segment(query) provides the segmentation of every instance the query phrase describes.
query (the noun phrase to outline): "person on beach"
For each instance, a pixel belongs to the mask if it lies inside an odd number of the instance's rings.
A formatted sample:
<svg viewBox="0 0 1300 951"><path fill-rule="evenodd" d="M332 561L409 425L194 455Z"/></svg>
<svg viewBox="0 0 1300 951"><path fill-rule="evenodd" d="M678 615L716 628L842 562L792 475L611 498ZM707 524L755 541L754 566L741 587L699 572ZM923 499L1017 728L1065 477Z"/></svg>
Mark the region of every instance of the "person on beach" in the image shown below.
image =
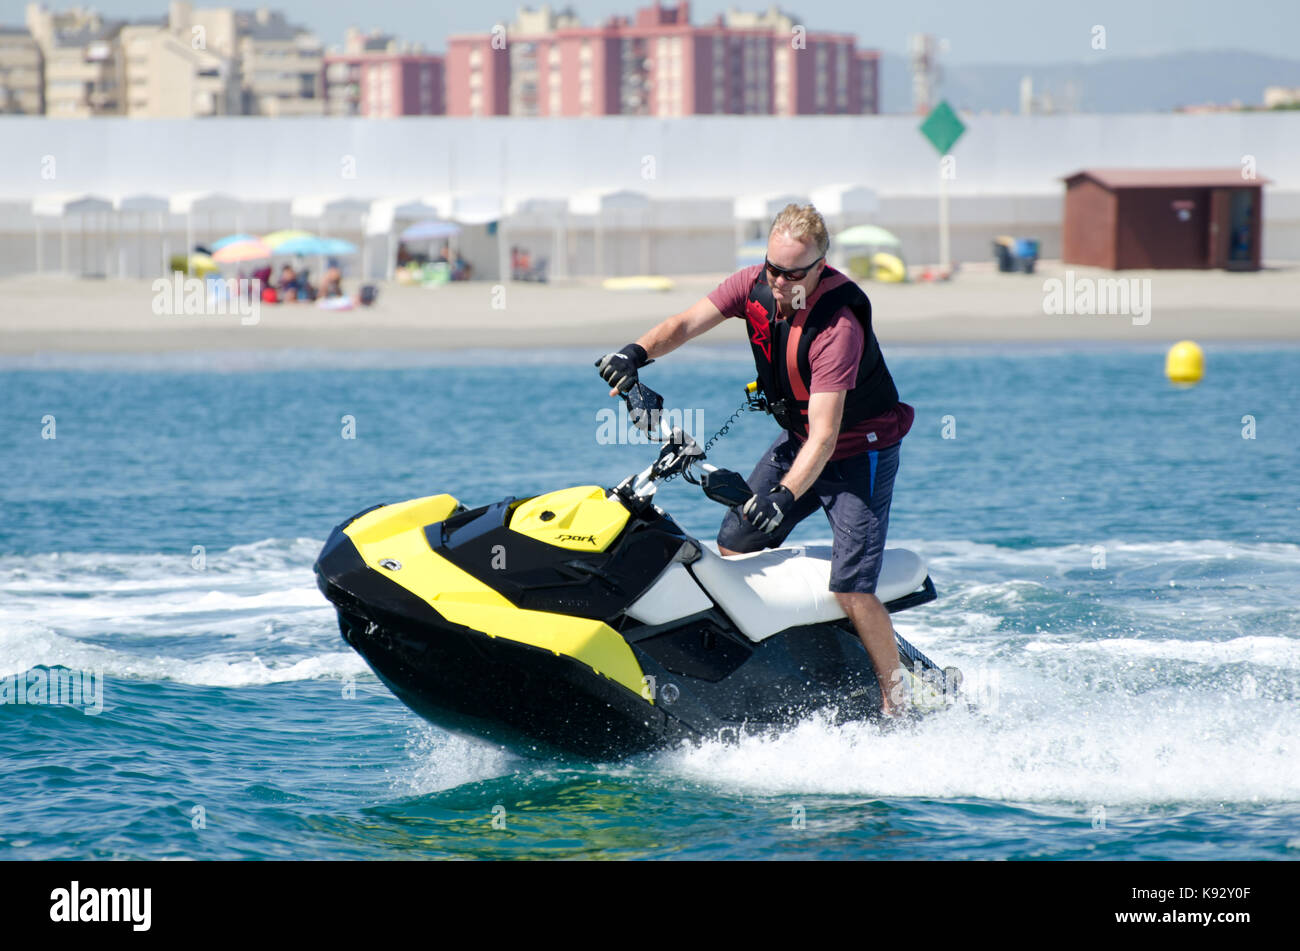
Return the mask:
<svg viewBox="0 0 1300 951"><path fill-rule="evenodd" d="M328 299L343 296L341 281L341 271L337 263L331 260L322 281L320 292L320 297Z"/></svg>
<svg viewBox="0 0 1300 951"><path fill-rule="evenodd" d="M825 511L834 534L829 588L853 623L873 666L882 693L882 712L891 716L902 713L901 683L903 676L889 613L875 594L884 548L900 443L913 424L914 408L900 400L872 327L870 301L853 281L824 262L830 241L823 218L814 207L789 204L775 217L770 230L765 262L736 272L693 306L661 322L635 342L596 361L601 376L615 394L629 390L638 380L638 369L734 316L745 321L762 391L783 431L764 453L747 480L752 496L745 504L728 510L716 540L723 556L779 547L797 524L819 507Z"/></svg>
<svg viewBox="0 0 1300 951"><path fill-rule="evenodd" d="M277 289L280 301L293 301L298 299L300 294L300 288L297 275L293 267L289 264L285 264L282 269Z"/></svg>

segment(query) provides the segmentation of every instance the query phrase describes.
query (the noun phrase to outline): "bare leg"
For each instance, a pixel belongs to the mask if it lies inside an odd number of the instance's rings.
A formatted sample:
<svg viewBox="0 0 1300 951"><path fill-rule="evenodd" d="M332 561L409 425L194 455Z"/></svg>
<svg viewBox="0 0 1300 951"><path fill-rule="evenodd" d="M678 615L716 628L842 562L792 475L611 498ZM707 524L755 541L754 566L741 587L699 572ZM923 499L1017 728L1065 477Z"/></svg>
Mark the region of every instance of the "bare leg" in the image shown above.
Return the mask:
<svg viewBox="0 0 1300 951"><path fill-rule="evenodd" d="M898 650L890 615L881 602L874 594L858 592L833 592L846 614L853 622L856 630L872 662L882 694L882 712L889 717L901 713L904 699L900 689L904 673L900 668Z"/></svg>

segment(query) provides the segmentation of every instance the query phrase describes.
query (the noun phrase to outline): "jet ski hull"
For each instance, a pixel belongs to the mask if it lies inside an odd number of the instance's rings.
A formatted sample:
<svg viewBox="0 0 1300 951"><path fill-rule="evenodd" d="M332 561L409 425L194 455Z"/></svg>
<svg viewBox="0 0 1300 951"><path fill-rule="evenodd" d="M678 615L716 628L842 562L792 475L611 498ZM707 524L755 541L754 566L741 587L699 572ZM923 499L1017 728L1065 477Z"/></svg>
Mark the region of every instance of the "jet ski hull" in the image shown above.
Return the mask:
<svg viewBox="0 0 1300 951"><path fill-rule="evenodd" d="M554 757L571 755L587 759L618 758L674 743L688 736L675 721L573 659L531 646L452 626L403 631L340 615L342 635L400 701L432 724L452 732L492 742L527 755Z"/></svg>
<svg viewBox="0 0 1300 951"><path fill-rule="evenodd" d="M878 717L881 699L871 663L847 619L797 625L756 642L744 635L720 607L703 597L706 609L658 623L643 623L627 612L671 568L699 557L698 545L661 513L651 510L630 518L601 550L582 554L538 542L531 548L509 535L514 499L466 512L447 495L362 513L335 529L315 566L319 587L337 609L342 635L400 701L440 728L493 742L527 755L612 759L697 740L776 730L822 709L845 721ZM509 545L513 572L473 567ZM556 609L582 604L601 617L572 616ZM927 577L926 591L911 596L906 606L935 596ZM402 558L377 557L392 550Z"/></svg>

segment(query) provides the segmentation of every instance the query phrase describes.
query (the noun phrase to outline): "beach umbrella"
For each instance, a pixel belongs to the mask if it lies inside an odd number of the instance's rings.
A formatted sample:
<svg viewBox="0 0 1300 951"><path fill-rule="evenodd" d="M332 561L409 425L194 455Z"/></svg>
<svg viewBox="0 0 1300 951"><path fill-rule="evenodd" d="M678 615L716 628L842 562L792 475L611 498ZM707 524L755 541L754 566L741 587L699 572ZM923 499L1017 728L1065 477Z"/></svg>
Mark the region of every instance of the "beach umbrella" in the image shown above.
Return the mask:
<svg viewBox="0 0 1300 951"><path fill-rule="evenodd" d="M325 250L329 243L327 240L308 234L283 240L271 247L275 255L314 256L322 255L330 252Z"/></svg>
<svg viewBox="0 0 1300 951"><path fill-rule="evenodd" d="M354 244L343 239L335 238L323 238L308 235L289 239L281 242L272 249L275 255L318 256L350 255L357 253L358 249Z"/></svg>
<svg viewBox="0 0 1300 951"><path fill-rule="evenodd" d="M358 249L354 244L343 239L335 238L325 238L321 239L322 249L320 253L328 256L343 255L351 255L357 253Z"/></svg>
<svg viewBox="0 0 1300 951"><path fill-rule="evenodd" d="M259 240L254 235L243 233L236 233L221 238L209 244L209 248L213 251L219 250L229 245L242 242Z"/></svg>
<svg viewBox="0 0 1300 951"><path fill-rule="evenodd" d="M265 245L278 253L281 245L291 240L305 238L316 238L310 232L294 229L284 229L264 235L261 240Z"/></svg>
<svg viewBox="0 0 1300 951"><path fill-rule="evenodd" d="M253 239L226 245L212 255L212 260L222 264L270 258L272 254L271 249L260 240Z"/></svg>
<svg viewBox="0 0 1300 951"><path fill-rule="evenodd" d="M883 228L873 225L859 225L845 230L835 235L833 239L834 243L840 246L852 245L857 246L892 247L896 248L901 246L900 240L890 232Z"/></svg>
<svg viewBox="0 0 1300 951"><path fill-rule="evenodd" d="M349 242L335 238L323 238L305 233L280 241L273 250L274 256L291 255L301 257L314 257L318 259L318 266L322 271L326 265L326 258L335 255L348 255L356 253L357 248Z"/></svg>
<svg viewBox="0 0 1300 951"><path fill-rule="evenodd" d="M444 238L448 238L460 234L461 227L453 223L436 219L426 219L407 228L401 233L400 238L405 241L412 241Z"/></svg>

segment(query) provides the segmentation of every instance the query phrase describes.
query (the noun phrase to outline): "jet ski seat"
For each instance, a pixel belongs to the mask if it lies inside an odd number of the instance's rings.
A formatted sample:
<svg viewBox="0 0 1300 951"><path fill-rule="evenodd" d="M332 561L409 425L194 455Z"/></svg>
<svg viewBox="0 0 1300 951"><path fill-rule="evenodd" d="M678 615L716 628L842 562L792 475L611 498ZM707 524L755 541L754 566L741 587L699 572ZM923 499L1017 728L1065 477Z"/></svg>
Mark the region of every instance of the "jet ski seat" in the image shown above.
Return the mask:
<svg viewBox="0 0 1300 951"><path fill-rule="evenodd" d="M701 556L688 566L696 579L750 640L758 642L786 628L846 617L833 593L828 590L832 550L830 546L810 546L778 549L725 557L710 549L701 546ZM924 584L929 569L919 556L906 549L885 549L875 595L886 603L914 592Z"/></svg>

